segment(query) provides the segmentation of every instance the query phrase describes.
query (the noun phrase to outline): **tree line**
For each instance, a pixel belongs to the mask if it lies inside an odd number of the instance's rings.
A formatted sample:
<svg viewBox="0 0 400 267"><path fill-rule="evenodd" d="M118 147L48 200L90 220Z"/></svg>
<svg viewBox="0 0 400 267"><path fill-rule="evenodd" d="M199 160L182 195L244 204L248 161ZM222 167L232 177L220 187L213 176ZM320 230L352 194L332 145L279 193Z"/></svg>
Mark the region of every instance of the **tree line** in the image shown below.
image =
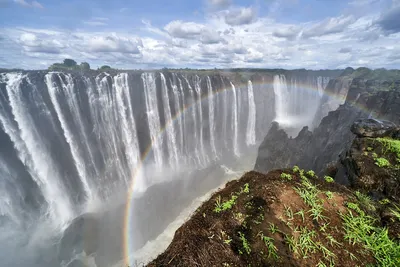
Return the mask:
<svg viewBox="0 0 400 267"><path fill-rule="evenodd" d="M64 59L62 63L55 63L50 66L49 66L48 70L54 71L63 70L80 70L84 71L87 70L91 70L90 64L86 62L83 62L78 65L78 64L75 60L66 58L68 59ZM108 70L113 69L108 65L104 65L100 67L99 66L98 70Z"/></svg>

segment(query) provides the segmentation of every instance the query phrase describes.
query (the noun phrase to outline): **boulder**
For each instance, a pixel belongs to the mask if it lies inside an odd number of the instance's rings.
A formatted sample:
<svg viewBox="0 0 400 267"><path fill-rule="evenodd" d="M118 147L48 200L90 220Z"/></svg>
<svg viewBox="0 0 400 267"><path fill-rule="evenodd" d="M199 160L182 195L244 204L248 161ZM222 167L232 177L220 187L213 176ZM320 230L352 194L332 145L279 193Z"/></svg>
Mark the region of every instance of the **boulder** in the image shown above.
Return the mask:
<svg viewBox="0 0 400 267"><path fill-rule="evenodd" d="M72 259L78 254L85 253L83 254L90 255L97 251L97 244L98 222L94 214L86 213L74 219L64 232L59 244L58 249L58 257L59 261L64 263L68 262Z"/></svg>
<svg viewBox="0 0 400 267"><path fill-rule="evenodd" d="M400 128L393 123L388 121L382 121L374 119L360 119L355 121L351 128L352 133L353 133L359 137L369 137L374 138L381 137L385 137L400 138Z"/></svg>

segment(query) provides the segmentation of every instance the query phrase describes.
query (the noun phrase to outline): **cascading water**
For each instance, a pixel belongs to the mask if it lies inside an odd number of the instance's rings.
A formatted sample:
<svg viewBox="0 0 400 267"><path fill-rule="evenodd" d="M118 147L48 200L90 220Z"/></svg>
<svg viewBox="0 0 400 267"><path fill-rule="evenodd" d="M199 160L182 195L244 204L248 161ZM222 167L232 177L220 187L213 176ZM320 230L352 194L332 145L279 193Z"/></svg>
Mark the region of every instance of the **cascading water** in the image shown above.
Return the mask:
<svg viewBox="0 0 400 267"><path fill-rule="evenodd" d="M173 122L172 123L172 118L170 106L168 93L168 89L165 77L162 73L160 73L161 77L162 96L164 109L164 114L166 122L168 125L166 127L167 139L167 143L169 158L169 163L173 168L177 167L178 163L178 153L176 141L175 126Z"/></svg>
<svg viewBox="0 0 400 267"><path fill-rule="evenodd" d="M327 82L327 78L323 77L318 77L304 81L301 83L292 78L289 83L284 74L275 75L273 84L275 96L276 115L275 119L280 125L288 131L290 135L296 135L300 130L304 126L312 127L313 121L319 106Z"/></svg>
<svg viewBox="0 0 400 267"><path fill-rule="evenodd" d="M233 83L231 83L232 90L233 96L233 110L232 121L233 139L233 149L235 156L237 156L238 157L240 155L238 147L238 123L237 104L237 98L236 89Z"/></svg>
<svg viewBox="0 0 400 267"><path fill-rule="evenodd" d="M256 119L256 110L254 98L254 93L253 86L251 81L248 81L248 104L249 108L248 115L247 129L246 134L246 143L248 146L257 144L256 143L255 129Z"/></svg>
<svg viewBox="0 0 400 267"><path fill-rule="evenodd" d="M277 121L308 125L305 117L314 115L311 106L317 106L327 78L312 78L306 87L316 88L314 95L301 90L305 83L292 77L290 82L282 75L274 76L274 91L262 90L250 80L243 85L229 75L209 74L172 73L166 72L144 72L83 74L55 72L0 73L0 139L2 146L0 153L0 233L17 233L27 238L35 235L31 227L44 225L46 234L54 236L59 244L56 254L65 250L65 242L77 242L74 236L64 239L62 235L81 231L77 229L63 232L68 225L74 225L76 216L109 208L108 204L125 197L126 191L131 190L150 203L133 216L134 220L143 220L141 227L135 235L135 242L142 240L141 246L150 239L156 223L162 231L165 213L151 210L164 211L164 206L170 202L175 204L168 209L168 214L177 214L170 211L180 203L181 195L188 195L187 201L199 194L217 186L215 177L209 174L210 170L229 170L249 158L247 153L255 154L256 130L267 132L270 121L263 121L262 108L258 101L271 106L275 103ZM97 267L110 266L111 257L107 254L116 243L122 243L120 235L122 226L114 221L118 216L112 217L101 224L103 239L97 242L98 247L105 245L103 252L98 250ZM15 266L57 266L59 255L54 255L54 261L46 262L36 259L37 265L24 264L35 258L21 258ZM74 248L81 248L81 243L71 243L71 254L66 253L69 258L82 253ZM171 177L177 180L188 179L182 188L175 184L169 184ZM146 213L157 213L160 218L155 219ZM6 262L16 262L17 255ZM29 246L40 239L36 237L35 242L26 241ZM0 234L0 241L17 239L6 239ZM0 256L9 254L2 249ZM200 179L186 177L195 177L201 172ZM114 210L120 211L122 206L117 206ZM161 201L153 202L160 195ZM116 230L110 230L115 225Z"/></svg>
<svg viewBox="0 0 400 267"><path fill-rule="evenodd" d="M162 150L163 136L159 135L161 131L161 126L159 118L157 99L156 84L155 77L154 73L143 73L141 76L144 86L146 105L147 115L148 117L149 131L152 143L152 149L154 154L155 162L156 166L163 166L163 154Z"/></svg>
<svg viewBox="0 0 400 267"><path fill-rule="evenodd" d="M215 130L214 123L214 103L212 86L211 81L209 76L207 76L208 97L209 113L209 122L210 138L211 148L213 153L216 158L217 156L217 154L215 144L215 139L214 134Z"/></svg>

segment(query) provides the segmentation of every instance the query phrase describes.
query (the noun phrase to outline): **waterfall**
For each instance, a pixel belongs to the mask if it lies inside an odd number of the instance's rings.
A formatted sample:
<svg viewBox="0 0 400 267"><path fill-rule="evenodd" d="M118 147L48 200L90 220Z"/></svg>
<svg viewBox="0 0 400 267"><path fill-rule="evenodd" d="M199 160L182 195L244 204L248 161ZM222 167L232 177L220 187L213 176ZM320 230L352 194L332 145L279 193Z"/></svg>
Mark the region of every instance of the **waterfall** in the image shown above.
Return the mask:
<svg viewBox="0 0 400 267"><path fill-rule="evenodd" d="M204 164L208 163L208 159L205 152L203 136L203 121L202 104L201 87L200 85L201 81L200 77L196 75L195 78L195 90L197 94L197 104L199 116L199 136L200 134L199 139L200 145L201 157L203 158L203 162Z"/></svg>
<svg viewBox="0 0 400 267"><path fill-rule="evenodd" d="M181 84L178 86L180 86L178 89L177 80L177 76L174 72L173 74L173 78L170 82L172 89L174 97L175 111L175 116L177 116L178 127L179 131L179 145L180 155L184 155L184 134L183 123L183 119L181 115L182 110L180 100L180 95L182 91L180 88L181 88ZM182 158L183 161L186 158Z"/></svg>
<svg viewBox="0 0 400 267"><path fill-rule="evenodd" d="M131 101L131 98L128 81L128 74L124 73L120 73L114 77L114 82L116 97L117 105L119 112L119 117L122 121L122 131L123 141L125 148L125 154L127 159L128 167L130 171L130 178L134 173L136 168L140 162L140 151L139 146L136 126L135 119L133 115L133 109ZM136 178L137 184L137 189L141 191L144 190L144 185L141 177L140 176ZM127 180L126 182L127 184L131 181Z"/></svg>
<svg viewBox="0 0 400 267"><path fill-rule="evenodd" d="M223 94L222 98L223 112L223 137L225 141L225 147L228 147L228 141L227 143L228 137L227 125L228 115L228 91L225 85L223 78L221 76L221 80L223 87Z"/></svg>
<svg viewBox="0 0 400 267"><path fill-rule="evenodd" d="M236 89L233 83L231 81L231 85L234 98L233 103L232 125L233 127L233 150L236 157L237 155L237 158L240 154L238 148L238 123L237 104L237 100Z"/></svg>
<svg viewBox="0 0 400 267"><path fill-rule="evenodd" d="M253 86L251 81L249 79L248 84L248 108L249 106L248 115L247 127L246 136L246 142L247 146L254 145L255 145L256 141L255 131L256 117L256 110L254 96Z"/></svg>
<svg viewBox="0 0 400 267"><path fill-rule="evenodd" d="M73 84L71 76L67 75L66 77L68 82L64 84L59 74L56 75L60 80L63 85L61 91L54 81L55 73L48 73L45 77L45 81L47 86L51 101L56 111L57 117L61 124L62 129L66 140L70 147L75 165L78 171L87 199L91 200L93 196L92 193L91 188L93 188L89 183L89 175L86 170L85 164L85 160L81 154L81 144L77 139L78 135L73 133L73 131L68 122L64 112L62 110L59 100L61 97L59 96L63 90L67 97L62 99L67 99L71 114L73 114L72 119L76 119L80 128L78 129L83 129L83 127L80 115L77 104L76 95L73 90Z"/></svg>
<svg viewBox="0 0 400 267"><path fill-rule="evenodd" d="M175 167L177 167L178 163L178 155L175 130L174 121L172 121L172 118L170 106L168 93L168 89L165 77L162 73L160 73L161 79L162 95L164 110L165 122L166 126L165 127L167 135L167 144L169 156L169 162L170 166Z"/></svg>
<svg viewBox="0 0 400 267"><path fill-rule="evenodd" d="M211 80L208 75L207 78L208 95L209 117L209 123L210 137L210 141L212 152L214 155L214 157L217 157L217 153L215 145L215 139L214 134L215 130L214 123L214 105L213 92L212 87Z"/></svg>
<svg viewBox="0 0 400 267"><path fill-rule="evenodd" d="M12 112L14 119L18 125L18 129L15 128L2 117L3 127L14 143L22 162L25 164L29 172L40 188L45 199L48 204L48 214L57 224L62 225L68 221L72 217L73 213L72 205L63 184L61 175L56 167L44 141L37 128L31 115L24 102L21 87L22 80L27 78L19 74L7 74L8 82L6 86ZM33 99L39 103L43 103L42 99L35 87L30 87ZM45 110L46 115L51 113L47 110ZM44 104L43 108L48 109Z"/></svg>
<svg viewBox="0 0 400 267"><path fill-rule="evenodd" d="M179 94L181 95L182 103L182 110L181 108L179 112L181 112L179 115L182 122L182 127L181 132L182 130L182 153L186 154L187 156L188 152L188 145L187 138L186 134L188 129L189 128L187 124L186 113L185 95L184 88L182 82L183 81L179 78L177 78L179 83ZM186 162L186 157L185 160Z"/></svg>
<svg viewBox="0 0 400 267"><path fill-rule="evenodd" d="M157 166L163 166L163 155L162 150L163 136L158 134L161 132L161 128L159 114L158 110L157 97L155 77L154 73L143 73L141 76L143 82L145 95L146 109L148 118L149 130L150 135L152 143L152 149L154 154L155 162Z"/></svg>
<svg viewBox="0 0 400 267"><path fill-rule="evenodd" d="M197 108L195 93L187 78L185 76L184 78L185 80L188 86L188 87L190 94L191 100L190 107L193 123L193 131L190 133L193 134L194 140L198 140L198 135L197 131L198 127L196 112L196 106ZM199 165L203 164L202 163L202 161L200 158L198 146L198 142L192 142L192 144L190 145L194 146L194 153L197 159L196 163Z"/></svg>

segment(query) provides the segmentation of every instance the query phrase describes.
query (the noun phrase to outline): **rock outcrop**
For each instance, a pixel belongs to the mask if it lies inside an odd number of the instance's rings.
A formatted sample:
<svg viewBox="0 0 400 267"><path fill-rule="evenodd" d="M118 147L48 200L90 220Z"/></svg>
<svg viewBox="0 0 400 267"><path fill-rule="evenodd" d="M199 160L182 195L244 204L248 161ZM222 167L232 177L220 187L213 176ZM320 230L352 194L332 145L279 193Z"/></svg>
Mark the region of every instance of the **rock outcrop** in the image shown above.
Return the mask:
<svg viewBox="0 0 400 267"><path fill-rule="evenodd" d="M349 150L341 155L338 176L345 175L351 187L358 189L382 199L386 198L400 200L400 128L392 123L369 119L367 120L359 120L354 123L351 129L353 133L357 135L352 144Z"/></svg>

